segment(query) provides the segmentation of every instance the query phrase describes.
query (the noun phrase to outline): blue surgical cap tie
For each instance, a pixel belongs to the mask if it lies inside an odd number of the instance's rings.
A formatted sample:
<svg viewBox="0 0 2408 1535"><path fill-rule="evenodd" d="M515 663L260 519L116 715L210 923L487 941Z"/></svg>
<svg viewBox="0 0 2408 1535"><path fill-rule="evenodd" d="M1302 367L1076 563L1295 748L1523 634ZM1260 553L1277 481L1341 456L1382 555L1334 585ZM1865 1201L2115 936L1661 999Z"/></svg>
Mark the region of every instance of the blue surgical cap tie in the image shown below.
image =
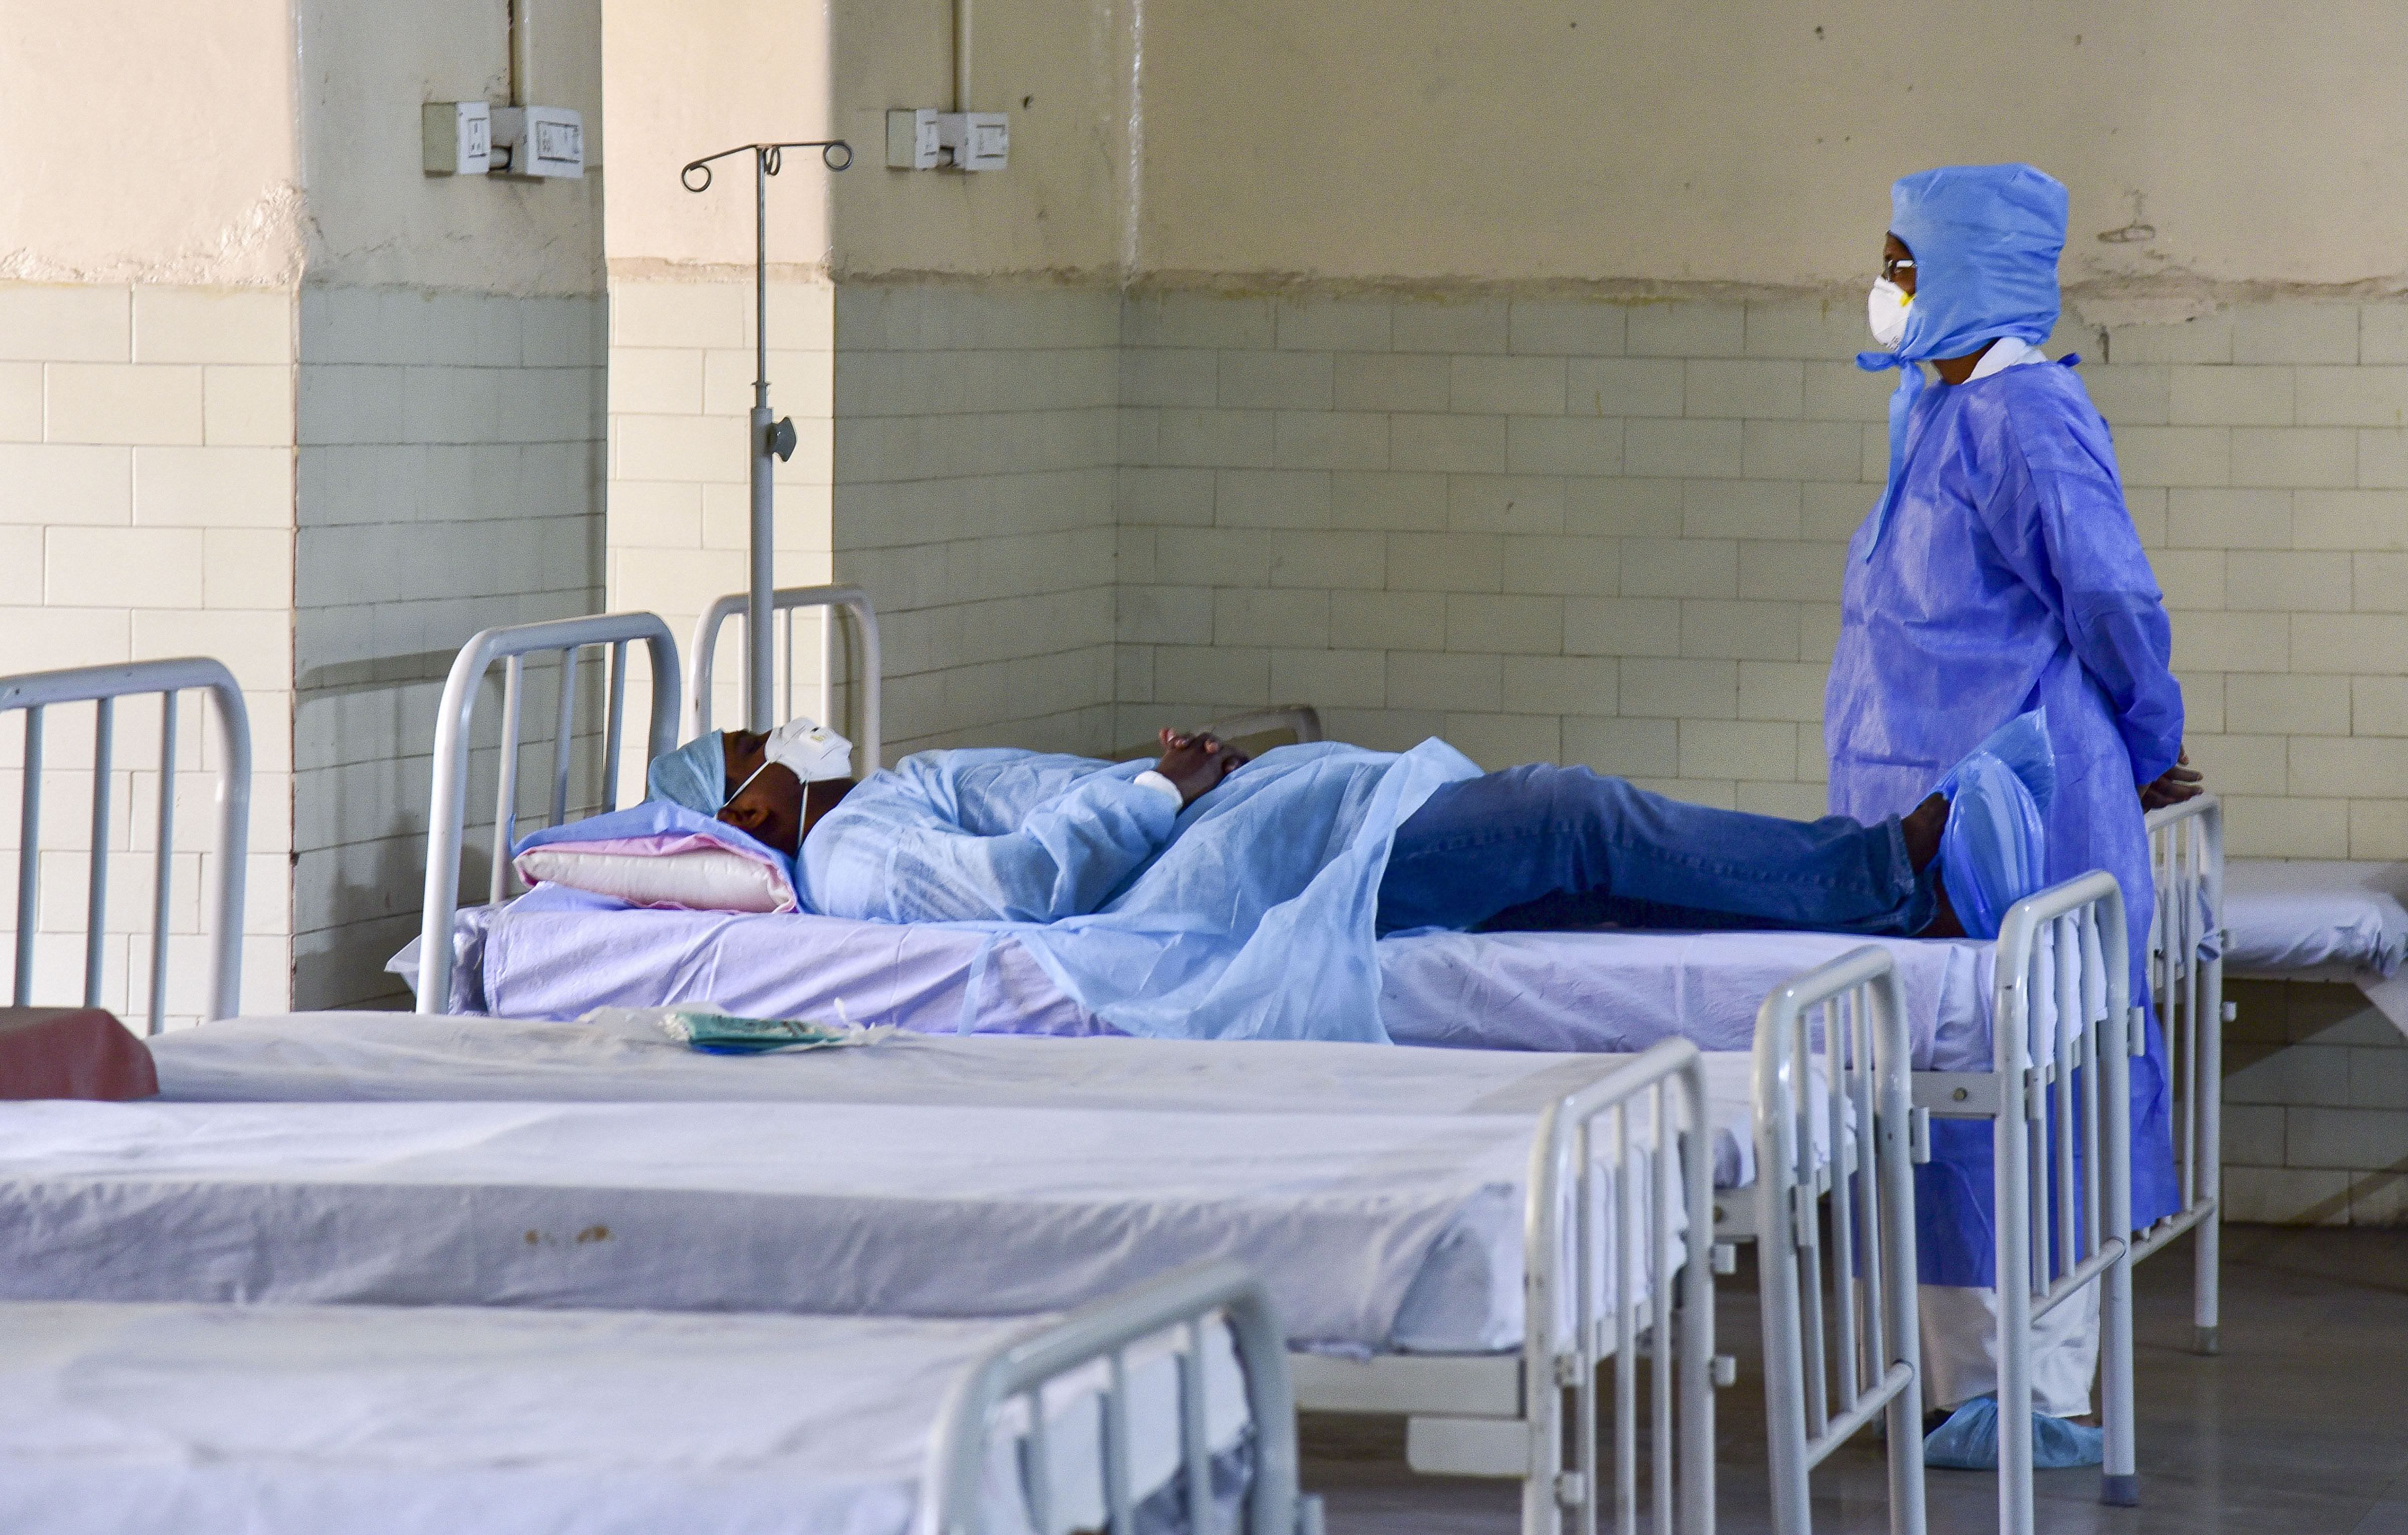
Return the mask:
<svg viewBox="0 0 2408 1535"><path fill-rule="evenodd" d="M1890 230L1914 252L1917 283L1904 335L1895 351L1859 351L1856 366L1868 371L1902 370L1888 405L1888 466L1883 495L1874 509L1864 551L1868 556L1878 542L1900 488L1912 411L1928 386L1919 364L1928 359L1962 357L1990 341L2009 336L2036 346L2053 332L2061 308L2056 271L2067 226L2068 198L2064 186L2030 165L1938 167L1895 182Z"/></svg>

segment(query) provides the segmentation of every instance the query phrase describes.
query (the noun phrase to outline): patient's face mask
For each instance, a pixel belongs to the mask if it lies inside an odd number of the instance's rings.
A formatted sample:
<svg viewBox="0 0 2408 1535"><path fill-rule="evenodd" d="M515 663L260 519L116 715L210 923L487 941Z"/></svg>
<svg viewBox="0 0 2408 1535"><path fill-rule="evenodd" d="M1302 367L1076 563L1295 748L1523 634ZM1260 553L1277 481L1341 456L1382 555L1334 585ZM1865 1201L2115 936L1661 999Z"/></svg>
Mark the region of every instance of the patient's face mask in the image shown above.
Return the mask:
<svg viewBox="0 0 2408 1535"><path fill-rule="evenodd" d="M1902 340L1913 298L1895 283L1884 277L1873 281L1868 299L1868 319L1873 338L1882 350L1894 351Z"/></svg>
<svg viewBox="0 0 2408 1535"><path fill-rule="evenodd" d="M803 782L851 777L852 742L811 720L797 718L779 726L768 735L763 750L768 761L784 765Z"/></svg>

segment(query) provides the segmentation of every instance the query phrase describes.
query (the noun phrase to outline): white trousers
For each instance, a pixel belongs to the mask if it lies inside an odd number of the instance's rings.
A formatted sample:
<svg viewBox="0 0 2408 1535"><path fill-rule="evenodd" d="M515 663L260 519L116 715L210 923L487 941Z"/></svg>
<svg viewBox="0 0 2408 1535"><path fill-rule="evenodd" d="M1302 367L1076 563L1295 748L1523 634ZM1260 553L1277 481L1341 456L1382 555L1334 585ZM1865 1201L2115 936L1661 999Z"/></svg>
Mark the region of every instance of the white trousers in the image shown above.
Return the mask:
<svg viewBox="0 0 2408 1535"><path fill-rule="evenodd" d="M1948 1409L1998 1390L1997 1293L1991 1288L1925 1285L1919 1287L1924 1402L1927 1410ZM2090 1389L2099 1356L2099 1285L2093 1283L2038 1319L2034 1328L2031 1368L2034 1410L2052 1417L2079 1417L2090 1412Z"/></svg>

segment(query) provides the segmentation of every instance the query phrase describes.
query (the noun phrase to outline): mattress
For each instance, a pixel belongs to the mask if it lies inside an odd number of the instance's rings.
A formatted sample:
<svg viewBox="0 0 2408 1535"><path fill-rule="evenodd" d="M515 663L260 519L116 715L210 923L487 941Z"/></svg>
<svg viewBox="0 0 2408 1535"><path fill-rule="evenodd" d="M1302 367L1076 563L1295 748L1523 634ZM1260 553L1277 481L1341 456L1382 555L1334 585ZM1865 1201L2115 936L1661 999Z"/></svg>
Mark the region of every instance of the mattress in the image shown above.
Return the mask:
<svg viewBox="0 0 2408 1535"><path fill-rule="evenodd" d="M483 1011L518 1018L574 1019L595 1008L710 1001L733 1011L761 1016L837 1018L838 1002L853 1021L924 1031L1085 1035L1110 1027L1068 999L1010 937L940 925L902 926L791 913L771 915L556 909L526 903L468 919L463 946L478 962ZM1993 975L1990 946L1964 940L1874 940L1833 934L1617 932L1480 934L1437 932L1392 937L1380 942L1383 1021L1396 1042L1473 1048L1597 1053L1634 1052L1666 1038L1686 1038L1713 1052L1748 1049L1761 999L1777 984L1870 940L1888 948L1899 964L1916 1069L1986 1070L1992 1065L1987 1019Z"/></svg>
<svg viewBox="0 0 2408 1535"><path fill-rule="evenodd" d="M1067 1308L1207 1256L1238 1258L1262 1275L1292 1340L1308 1346L1457 1353L1513 1347L1522 1336L1522 1192L1532 1126L1526 1116L1249 1114L891 1104L112 1104L61 1101L0 1105L0 1298L512 1306L961 1316L1014 1315Z"/></svg>
<svg viewBox="0 0 2408 1535"><path fill-rule="evenodd" d="M696 1053L639 1020L614 1018L580 1023L378 1012L251 1015L178 1031L150 1041L164 1098L172 1101L808 1101L1255 1113L1533 1114L1612 1069L1622 1057L1494 1051L1468 1054L1324 1042L1159 1040L899 1033L867 1047L731 1057ZM1705 1059L1717 1186L1737 1187L1752 1183L1751 1062L1745 1055L1715 1054Z"/></svg>
<svg viewBox="0 0 2408 1535"><path fill-rule="evenodd" d="M2388 979L2398 970L2408 949L2407 864L2313 861L2230 860L2225 866L2225 924L2229 936L2225 955L2229 973L2333 980Z"/></svg>
<svg viewBox="0 0 2408 1535"><path fill-rule="evenodd" d="M264 1535L387 1535L391 1530L478 1530L482 1535L696 1529L840 1535L906 1535L914 1528L929 1442L949 1388L970 1364L1027 1328L1027 1323L369 1307L221 1307L67 1303L0 1306L0 1527L17 1535L177 1535L235 1528ZM1054 1531L1102 1526L1092 1371L1048 1388ZM1135 1490L1141 1498L1169 1485L1180 1463L1174 1357L1140 1344L1129 1370ZM1207 1348L1207 1445L1227 1465L1246 1431L1242 1379L1225 1328ZM1028 1513L1014 1495L1018 1432L1007 1423L987 1456L989 1528L1028 1535Z"/></svg>

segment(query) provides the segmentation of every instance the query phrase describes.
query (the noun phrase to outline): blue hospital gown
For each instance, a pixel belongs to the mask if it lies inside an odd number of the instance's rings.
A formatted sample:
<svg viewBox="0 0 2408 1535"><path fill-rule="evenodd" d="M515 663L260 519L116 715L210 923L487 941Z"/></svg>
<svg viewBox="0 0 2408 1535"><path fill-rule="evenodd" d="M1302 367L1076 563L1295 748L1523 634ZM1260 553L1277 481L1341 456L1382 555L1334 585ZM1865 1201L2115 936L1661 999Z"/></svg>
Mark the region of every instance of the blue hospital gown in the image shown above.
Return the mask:
<svg viewBox="0 0 2408 1535"><path fill-rule="evenodd" d="M2057 796L2048 816L2047 876L2052 883L2097 868L2113 873L2125 892L2134 997L2145 997L2146 940L2154 897L2137 786L2172 768L2181 749L2184 711L2161 596L2121 495L2109 430L2069 366L2013 366L1985 379L1925 390L1908 419L1899 493L1876 539L1870 520L1852 543L1826 707L1830 811L1869 821L1912 810L1947 768L2005 721L2044 707L2057 760ZM1992 1284L1990 1128L1985 1121L1939 1121L1933 1164L1917 1169L1924 1282ZM2176 1209L2165 1047L2152 1016L2146 1058L2133 1061L2133 1216L2141 1227Z"/></svg>
<svg viewBox="0 0 2408 1535"><path fill-rule="evenodd" d="M1326 742L1280 748L1245 766L1182 811L1160 791L1132 782L1147 766L996 749L921 753L858 786L803 840L798 874L807 905L823 914L871 921L971 924L1017 941L1067 995L1111 1026L1132 1034L1181 1039L1268 1038L1384 1041L1373 945L1378 890L1397 828L1443 782L1477 776L1477 767L1435 739L1399 756ZM974 971L963 1015L976 1017L982 966Z"/></svg>

